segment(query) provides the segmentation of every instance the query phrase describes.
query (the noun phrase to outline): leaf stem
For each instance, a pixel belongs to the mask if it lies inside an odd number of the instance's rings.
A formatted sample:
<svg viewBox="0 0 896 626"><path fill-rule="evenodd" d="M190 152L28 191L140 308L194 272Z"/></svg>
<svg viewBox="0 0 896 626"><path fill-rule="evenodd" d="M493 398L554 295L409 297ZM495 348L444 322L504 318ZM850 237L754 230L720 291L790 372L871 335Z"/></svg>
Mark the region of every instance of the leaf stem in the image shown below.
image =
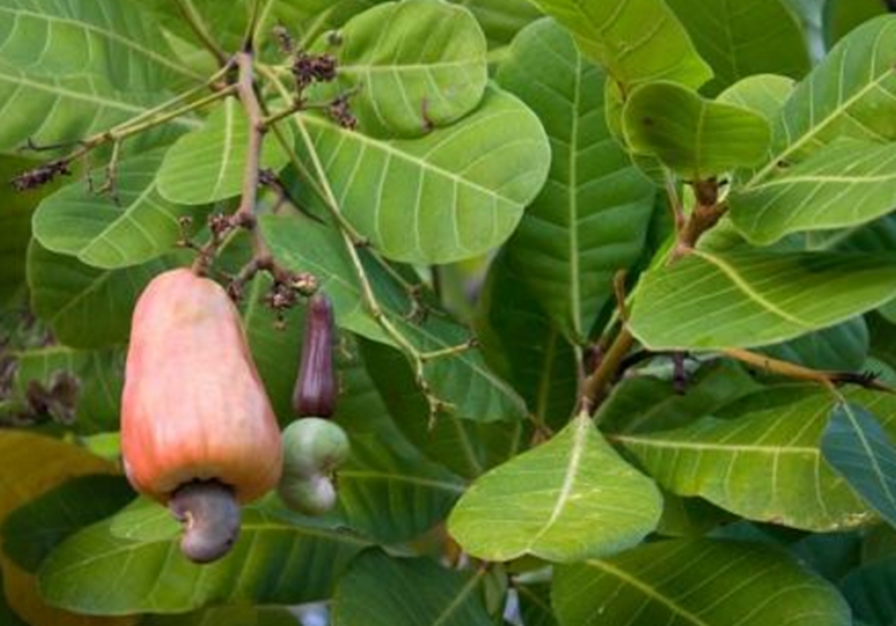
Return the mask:
<svg viewBox="0 0 896 626"><path fill-rule="evenodd" d="M624 323L623 324L613 342L603 356L598 366L583 382L580 394L579 405L576 412L586 412L591 416L607 395L609 385L614 379L623 361L629 352L635 341L633 336Z"/></svg>
<svg viewBox="0 0 896 626"><path fill-rule="evenodd" d="M228 56L211 36L208 31L203 20L193 5L191 0L176 0L177 6L188 25L205 48L213 55L220 66L223 67L228 64Z"/></svg>

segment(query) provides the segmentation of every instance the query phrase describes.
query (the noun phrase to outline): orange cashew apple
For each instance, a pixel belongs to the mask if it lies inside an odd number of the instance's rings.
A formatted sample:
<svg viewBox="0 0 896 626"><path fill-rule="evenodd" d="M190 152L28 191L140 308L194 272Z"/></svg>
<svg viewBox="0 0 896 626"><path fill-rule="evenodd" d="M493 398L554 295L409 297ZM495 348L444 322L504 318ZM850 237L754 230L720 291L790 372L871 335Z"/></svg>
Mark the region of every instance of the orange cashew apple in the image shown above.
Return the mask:
<svg viewBox="0 0 896 626"><path fill-rule="evenodd" d="M209 562L226 554L239 532L239 504L255 500L278 484L282 460L281 439L277 421L253 361L236 307L220 285L185 268L164 272L152 280L141 295L134 311L126 366L121 425L122 451L126 475L135 489L169 506L173 514L187 526L181 542L182 553L195 562Z"/></svg>

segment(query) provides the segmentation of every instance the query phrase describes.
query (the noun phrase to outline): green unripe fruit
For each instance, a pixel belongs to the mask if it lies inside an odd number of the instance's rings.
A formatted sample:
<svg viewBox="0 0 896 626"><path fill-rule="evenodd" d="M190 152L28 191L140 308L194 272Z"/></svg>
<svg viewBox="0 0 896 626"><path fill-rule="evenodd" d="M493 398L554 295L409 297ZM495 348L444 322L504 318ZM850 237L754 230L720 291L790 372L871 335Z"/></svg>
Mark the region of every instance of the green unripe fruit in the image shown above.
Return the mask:
<svg viewBox="0 0 896 626"><path fill-rule="evenodd" d="M348 458L350 449L349 440L344 430L338 425L328 420L317 417L307 417L295 421L284 430L282 435L283 453L283 476L290 479L307 478L317 475L328 475Z"/></svg>
<svg viewBox="0 0 896 626"><path fill-rule="evenodd" d="M335 487L331 478L321 474L315 474L306 478L293 478L284 476L278 485L277 492L288 508L302 514L315 516L324 514L335 506L337 498Z"/></svg>

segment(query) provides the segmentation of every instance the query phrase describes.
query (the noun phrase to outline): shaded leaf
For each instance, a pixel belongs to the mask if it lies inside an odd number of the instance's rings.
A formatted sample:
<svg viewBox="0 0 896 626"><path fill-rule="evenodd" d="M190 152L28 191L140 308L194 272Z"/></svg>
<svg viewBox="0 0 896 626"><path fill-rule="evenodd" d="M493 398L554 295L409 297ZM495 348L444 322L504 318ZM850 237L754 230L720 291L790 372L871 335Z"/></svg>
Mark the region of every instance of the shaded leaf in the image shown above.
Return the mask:
<svg viewBox="0 0 896 626"><path fill-rule="evenodd" d="M515 588L519 599L520 613L525 626L557 626L558 623L552 609L550 602L550 584L517 584Z"/></svg>
<svg viewBox="0 0 896 626"><path fill-rule="evenodd" d="M760 162L766 154L770 139L770 126L762 115L730 104L705 99L695 92L675 83L667 82L653 82L635 90L626 103L623 113L624 133L629 146L635 153L658 157L662 163L691 180L704 180L727 170Z"/></svg>
<svg viewBox="0 0 896 626"><path fill-rule="evenodd" d="M852 30L873 17L886 13L888 8L885 0L826 0L822 14L822 23L825 42L829 47L833 45Z"/></svg>
<svg viewBox="0 0 896 626"><path fill-rule="evenodd" d="M4 519L2 524L3 552L26 571L35 572L42 562L62 540L75 531L114 513L134 498L134 493L123 476L103 474L81 476L71 479L12 512Z"/></svg>
<svg viewBox="0 0 896 626"><path fill-rule="evenodd" d="M727 510L752 520L765 521L790 527L818 531L827 531L851 528L868 522L873 515L849 487L824 460L821 448L822 435L835 400L827 393L810 389L767 408L746 408L735 417L704 416L689 426L649 433L614 436L662 486L681 496L699 496ZM890 402L881 406L890 418L896 417L891 401L872 396L873 403Z"/></svg>
<svg viewBox="0 0 896 626"><path fill-rule="evenodd" d="M733 190L730 199L730 214L739 231L753 244L766 245L776 242L789 233L810 230L826 230L861 225L889 213L896 204L896 146L875 144L864 141L842 139L821 148L804 161L784 171L775 178Z"/></svg>
<svg viewBox="0 0 896 626"><path fill-rule="evenodd" d="M331 96L355 90L359 92L351 98L352 112L357 116L359 130L371 136L422 136L436 127L449 125L475 108L484 95L487 80L486 39L474 16L463 7L436 0L406 0L380 4L354 17L339 30L340 42L338 46L329 45L327 34L313 48L332 53L338 62L337 81L324 91Z"/></svg>
<svg viewBox="0 0 896 626"><path fill-rule="evenodd" d="M200 219L204 212L199 209L175 205L161 198L156 190L155 175L165 153L157 150L121 160L116 176L113 197L93 194L82 182L70 184L43 201L36 212L33 223L34 235L44 248L56 253L74 256L85 264L105 269L114 269L143 263L172 250L184 234L184 229L178 221L182 218ZM93 171L92 176L100 181L105 174L104 170Z"/></svg>
<svg viewBox="0 0 896 626"><path fill-rule="evenodd" d="M660 494L652 482L620 458L597 430L587 414L580 414L563 430L546 443L516 457L479 478L461 498L448 519L449 531L458 543L473 556L487 560L506 561L528 554L552 561L569 562L616 552L636 544L657 525L661 510Z"/></svg>
<svg viewBox="0 0 896 626"><path fill-rule="evenodd" d="M161 197L173 203L191 205L207 204L240 195L248 145L249 121L238 99L230 97L214 108L204 122L201 128L183 136L167 150L156 177L156 188ZM267 140L263 144L260 160L261 168L278 170L286 164L289 157L275 140ZM282 124L278 127L288 141L292 138L288 125Z"/></svg>
<svg viewBox="0 0 896 626"><path fill-rule="evenodd" d="M549 146L539 119L521 102L509 94L490 87L478 109L453 126L437 129L418 139L379 140L340 127L320 117L308 116L301 118L311 144L300 142L300 156L307 162L311 148L326 167L329 182L345 218L387 258L418 263L446 263L480 255L506 241L519 222L525 206L535 197L545 181L550 160Z"/></svg>
<svg viewBox="0 0 896 626"><path fill-rule="evenodd" d="M145 617L139 622L139 626L299 626L300 622L292 611L285 607L258 607L242 605L214 607L204 610L184 614L166 615L150 615Z"/></svg>
<svg viewBox="0 0 896 626"><path fill-rule="evenodd" d="M486 611L482 597L483 571L472 573L451 571L426 558L393 558L378 550L371 550L363 553L354 560L340 581L333 599L331 620L334 626L489 626L494 624Z"/></svg>
<svg viewBox="0 0 896 626"><path fill-rule="evenodd" d="M0 151L11 152L23 146L29 138L42 145L78 140L144 113L166 99L166 90L178 84L190 83L201 78L175 60L158 27L139 7L114 0L69 3L52 0L6 0L0 7L0 108L4 121L0 133ZM190 122L175 122L173 126L190 127Z"/></svg>
<svg viewBox="0 0 896 626"><path fill-rule="evenodd" d="M275 256L291 270L312 272L321 280L321 286L332 299L338 325L377 342L390 343L394 341L376 323L363 304L361 286L355 269L346 257L345 245L337 231L306 219L270 217L263 217L259 222L261 231ZM448 357L430 359L425 362L423 375L434 393L453 405L447 408L454 417L485 422L519 419L525 415L525 405L509 385L490 371L478 351L470 349ZM436 310L419 323L407 317L415 309L408 293L398 285L386 269L371 257L363 255L366 260L365 269L384 315L421 353L460 347L469 339L468 330ZM426 421L424 412L420 421Z"/></svg>
<svg viewBox="0 0 896 626"><path fill-rule="evenodd" d="M784 623L796 626L847 626L851 624L849 607L832 585L806 571L782 553L754 544L706 539L665 541L643 546L611 558L556 567L552 600L561 625L572 626L586 623L595 626L626 623L632 626L648 626L673 622L705 626L730 626L734 615L741 626L764 626L771 623Z"/></svg>
<svg viewBox="0 0 896 626"><path fill-rule="evenodd" d="M655 186L638 172L627 155L611 136L606 124L603 100L605 73L582 57L568 33L553 20L543 19L523 30L511 46L508 58L501 64L497 78L500 84L523 99L542 119L551 143L552 161L546 185L527 210L515 234L505 247L542 307L546 309L570 341L586 343L594 321L613 300L613 277L618 270L631 268L642 252L653 208Z"/></svg>
<svg viewBox="0 0 896 626"><path fill-rule="evenodd" d="M577 397L578 382L575 350L538 303L524 281L523 275L506 253L502 252L492 261L476 304L475 330L485 359L494 370L514 386L526 401L530 413L538 423L547 423L552 427L563 428L572 413Z"/></svg>
<svg viewBox="0 0 896 626"><path fill-rule="evenodd" d="M3 595L0 595L0 622L7 626L30 626L22 621L16 613L11 609ZM0 588L2 588L3 576L2 569L0 569Z"/></svg>
<svg viewBox="0 0 896 626"><path fill-rule="evenodd" d="M847 575L839 584L842 592L852 608L855 617L870 625L877 626L888 626L896 620L896 558L888 558L866 564Z"/></svg>
<svg viewBox="0 0 896 626"><path fill-rule="evenodd" d="M637 290L631 317L631 327L637 338L652 349L711 349L758 346L775 343L835 324L877 307L891 298L896 277L896 263L887 255L871 255L815 253L775 253L738 249L724 252L695 251L674 264L647 272Z"/></svg>
<svg viewBox="0 0 896 626"><path fill-rule="evenodd" d="M156 274L176 266L176 255L161 257L140 265L116 270L102 270L85 265L71 257L52 253L33 240L28 253L28 281L33 311L52 328L56 338L65 345L76 348L98 348L126 341L130 326L130 315L137 298L144 287Z"/></svg>
<svg viewBox="0 0 896 626"><path fill-rule="evenodd" d="M845 37L809 75L798 84L773 127L772 153L766 164L753 175L747 185L754 185L805 159L816 150L841 136L884 143L896 138L896 75L892 68L892 61L896 53L896 16L886 15L868 22Z"/></svg>
<svg viewBox="0 0 896 626"><path fill-rule="evenodd" d="M543 16L542 12L527 0L456 0L457 4L464 6L476 17L488 40L490 48L495 48L509 44L517 33L530 23Z"/></svg>
<svg viewBox="0 0 896 626"><path fill-rule="evenodd" d="M352 533L294 516L289 517L251 506L244 510L240 537L229 555L211 565L197 565L185 560L177 546L181 528L167 510L154 502L140 501L113 517L85 529L66 540L45 562L39 575L43 596L54 605L85 613L110 615L143 612L183 612L209 605L247 600L256 604L296 604L324 599L331 594L335 581L351 558L368 544ZM117 583L127 579L127 586Z"/></svg>
<svg viewBox="0 0 896 626"><path fill-rule="evenodd" d="M686 28L702 58L710 65L715 76L701 91L708 94L714 94L746 77L759 74L775 74L800 78L811 69L806 41L797 18L782 0L746 0L736 4L720 3L708 3L701 0L667 0L668 5Z"/></svg>
<svg viewBox="0 0 896 626"><path fill-rule="evenodd" d="M814 369L841 371L857 371L862 369L866 362L870 346L870 338L867 324L861 315L840 324L798 337L789 341L763 348L762 352L778 359L798 363Z"/></svg>
<svg viewBox="0 0 896 626"><path fill-rule="evenodd" d="M896 525L896 450L887 434L872 414L861 406L847 402L835 405L821 439L821 451L824 458L868 504L892 525Z"/></svg>
<svg viewBox="0 0 896 626"><path fill-rule="evenodd" d="M580 50L589 58L604 67L611 78L629 90L638 84L659 80L669 80L697 88L712 77L711 69L700 57L684 28L664 1L656 0L615 0L597 3L586 0L534 0L535 4L559 22L572 33Z"/></svg>

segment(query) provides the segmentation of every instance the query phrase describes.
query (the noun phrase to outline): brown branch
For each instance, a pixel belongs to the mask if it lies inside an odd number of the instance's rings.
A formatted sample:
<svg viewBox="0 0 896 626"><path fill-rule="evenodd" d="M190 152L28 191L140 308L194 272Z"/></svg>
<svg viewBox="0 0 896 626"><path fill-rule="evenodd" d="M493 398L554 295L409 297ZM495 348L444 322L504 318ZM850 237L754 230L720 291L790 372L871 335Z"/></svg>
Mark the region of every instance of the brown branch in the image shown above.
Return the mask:
<svg viewBox="0 0 896 626"><path fill-rule="evenodd" d="M693 186L697 201L694 209L684 225L678 232L677 242L671 258L672 261L682 258L695 248L699 238L719 221L726 211L725 205L718 202L718 182L714 179L695 181Z"/></svg>
<svg viewBox="0 0 896 626"><path fill-rule="evenodd" d="M579 405L577 412L585 411L592 415L607 395L609 386L615 378L620 367L635 342L634 337L624 324L615 339L603 356L598 366L583 382L580 394Z"/></svg>

